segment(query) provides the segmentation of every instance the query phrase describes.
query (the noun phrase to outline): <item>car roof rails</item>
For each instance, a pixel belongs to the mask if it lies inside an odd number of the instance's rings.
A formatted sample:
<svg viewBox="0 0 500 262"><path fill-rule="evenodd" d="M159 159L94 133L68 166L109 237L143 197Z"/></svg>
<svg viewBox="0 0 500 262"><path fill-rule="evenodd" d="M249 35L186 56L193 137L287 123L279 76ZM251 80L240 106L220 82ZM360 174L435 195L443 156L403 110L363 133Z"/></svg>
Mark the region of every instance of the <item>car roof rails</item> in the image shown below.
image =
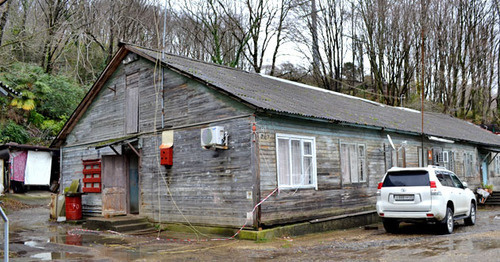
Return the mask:
<svg viewBox="0 0 500 262"><path fill-rule="evenodd" d="M440 169L444 169L445 171L446 167L442 166L434 165L428 165L428 168Z"/></svg>

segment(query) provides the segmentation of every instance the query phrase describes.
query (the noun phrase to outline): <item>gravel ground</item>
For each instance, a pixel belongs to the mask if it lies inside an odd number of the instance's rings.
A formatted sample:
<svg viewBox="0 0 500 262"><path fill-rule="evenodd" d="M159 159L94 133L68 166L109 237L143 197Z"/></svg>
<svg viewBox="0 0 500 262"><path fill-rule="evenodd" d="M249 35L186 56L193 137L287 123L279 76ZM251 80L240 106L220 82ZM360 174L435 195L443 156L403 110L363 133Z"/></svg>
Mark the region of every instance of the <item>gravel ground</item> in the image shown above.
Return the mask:
<svg viewBox="0 0 500 262"><path fill-rule="evenodd" d="M435 229L432 225L421 225L403 224L399 234L387 234L380 223L368 228L358 228L320 233L297 237L287 237L270 241L257 242L232 240L226 241L193 242L189 243L156 240L156 236L144 236L138 237L108 234L80 233L71 230L80 226L70 224L49 222L48 194L40 194L36 197L28 197L24 199L16 199L27 205L17 209L9 210L10 228L10 255L12 261L39 261L44 260L67 261L166 261L170 260L221 261L237 260L252 261L271 260L284 261L424 261L497 261L500 254L500 208L479 209L477 223L473 226L464 226L461 220L457 224L453 235L439 235L434 233ZM192 235L177 237L197 238Z"/></svg>

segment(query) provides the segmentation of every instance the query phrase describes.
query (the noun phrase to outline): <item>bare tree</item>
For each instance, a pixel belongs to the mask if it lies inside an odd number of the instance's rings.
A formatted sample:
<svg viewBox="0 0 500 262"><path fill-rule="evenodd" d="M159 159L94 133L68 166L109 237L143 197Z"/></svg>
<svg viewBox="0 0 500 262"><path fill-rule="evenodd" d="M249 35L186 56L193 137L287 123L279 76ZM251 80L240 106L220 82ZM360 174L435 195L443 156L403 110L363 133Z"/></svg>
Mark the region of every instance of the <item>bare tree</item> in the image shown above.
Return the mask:
<svg viewBox="0 0 500 262"><path fill-rule="evenodd" d="M2 40L4 32L4 29L7 22L7 18L9 13L9 8L10 6L8 1L6 0L0 0L0 8L5 9L1 12L0 17L0 47L2 44Z"/></svg>

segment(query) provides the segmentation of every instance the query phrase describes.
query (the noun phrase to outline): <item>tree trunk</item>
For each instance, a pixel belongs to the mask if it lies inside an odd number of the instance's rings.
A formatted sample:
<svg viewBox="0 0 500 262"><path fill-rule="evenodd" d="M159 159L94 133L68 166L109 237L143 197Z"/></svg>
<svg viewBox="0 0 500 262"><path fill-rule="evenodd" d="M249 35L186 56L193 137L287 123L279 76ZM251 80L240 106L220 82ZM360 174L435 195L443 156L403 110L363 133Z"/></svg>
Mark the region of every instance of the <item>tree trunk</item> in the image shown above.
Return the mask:
<svg viewBox="0 0 500 262"><path fill-rule="evenodd" d="M5 11L0 15L0 47L2 44L2 40L4 32L5 26L7 22L8 15L10 7L10 2L9 2L5 0L0 0L0 6L3 6Z"/></svg>
<svg viewBox="0 0 500 262"><path fill-rule="evenodd" d="M311 0L311 25L312 41L313 71L316 76L316 77L320 77L321 73L320 72L320 57L318 40L317 23L317 17L316 2L315 0Z"/></svg>

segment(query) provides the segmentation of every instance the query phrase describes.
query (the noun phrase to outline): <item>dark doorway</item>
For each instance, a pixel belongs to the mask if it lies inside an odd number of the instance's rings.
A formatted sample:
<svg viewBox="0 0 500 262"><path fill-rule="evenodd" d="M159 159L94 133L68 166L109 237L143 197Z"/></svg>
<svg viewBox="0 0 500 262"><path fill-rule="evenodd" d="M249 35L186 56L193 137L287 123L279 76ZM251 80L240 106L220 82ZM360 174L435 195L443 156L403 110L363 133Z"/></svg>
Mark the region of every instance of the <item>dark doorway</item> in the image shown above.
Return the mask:
<svg viewBox="0 0 500 262"><path fill-rule="evenodd" d="M137 155L133 154L131 154L128 158L128 163L129 185L129 212L132 214L138 214L139 212L139 176L138 163L138 159Z"/></svg>

